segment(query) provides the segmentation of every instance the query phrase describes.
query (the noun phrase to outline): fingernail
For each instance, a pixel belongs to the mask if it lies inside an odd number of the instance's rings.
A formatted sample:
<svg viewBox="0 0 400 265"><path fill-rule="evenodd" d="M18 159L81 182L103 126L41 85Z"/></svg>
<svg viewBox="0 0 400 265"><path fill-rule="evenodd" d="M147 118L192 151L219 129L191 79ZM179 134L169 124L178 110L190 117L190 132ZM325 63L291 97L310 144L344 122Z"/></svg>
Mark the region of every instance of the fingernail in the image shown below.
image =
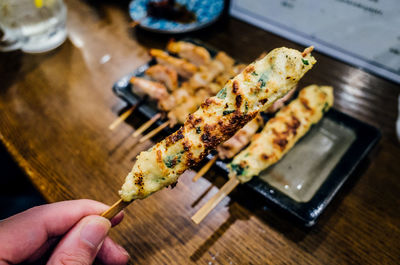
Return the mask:
<svg viewBox="0 0 400 265"><path fill-rule="evenodd" d="M104 218L99 216L100 217L95 217L86 223L81 230L80 235L81 240L87 243L92 247L97 249L104 240L107 235L111 225L110 221Z"/></svg>
<svg viewBox="0 0 400 265"><path fill-rule="evenodd" d="M117 245L118 250L124 255L128 257L130 257L129 253L121 246L119 245Z"/></svg>

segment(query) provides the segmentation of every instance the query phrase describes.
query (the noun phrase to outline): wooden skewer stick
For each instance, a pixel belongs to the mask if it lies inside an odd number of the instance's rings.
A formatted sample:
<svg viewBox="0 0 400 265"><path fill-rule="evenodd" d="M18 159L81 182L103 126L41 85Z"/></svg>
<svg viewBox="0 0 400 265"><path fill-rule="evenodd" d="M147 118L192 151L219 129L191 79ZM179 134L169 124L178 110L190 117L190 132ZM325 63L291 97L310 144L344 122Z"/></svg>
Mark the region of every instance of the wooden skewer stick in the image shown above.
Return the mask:
<svg viewBox="0 0 400 265"><path fill-rule="evenodd" d="M191 219L194 223L199 224L222 200L224 198L240 183L238 179L236 177L232 177L229 181L225 183L223 187L204 205L193 215Z"/></svg>
<svg viewBox="0 0 400 265"><path fill-rule="evenodd" d="M121 199L115 203L107 210L101 214L101 216L106 218L110 220L127 206L133 201L133 200L129 202L126 202Z"/></svg>
<svg viewBox="0 0 400 265"><path fill-rule="evenodd" d="M129 23L129 27L132 29L141 24L139 23L141 22L140 19L139 21L133 21Z"/></svg>
<svg viewBox="0 0 400 265"><path fill-rule="evenodd" d="M206 174L211 167L216 161L218 159L218 155L215 155L214 157L203 166L193 178L192 181L195 182L200 178Z"/></svg>
<svg viewBox="0 0 400 265"><path fill-rule="evenodd" d="M146 16L145 16L141 18L140 19L131 21L128 25L129 25L129 27L133 29L134 28L142 23L142 21L146 19L148 17Z"/></svg>
<svg viewBox="0 0 400 265"><path fill-rule="evenodd" d="M110 130L114 130L118 125L128 118L130 114L134 111L137 105L134 105L122 114L111 124L110 124L109 128Z"/></svg>
<svg viewBox="0 0 400 265"><path fill-rule="evenodd" d="M165 122L158 127L151 131L140 139L139 142L142 143L151 138L157 134L162 130L169 125L170 121L167 121Z"/></svg>
<svg viewBox="0 0 400 265"><path fill-rule="evenodd" d="M161 113L158 113L151 118L151 119L146 122L135 131L132 135L132 137L136 138L137 137L146 130L152 125L161 117Z"/></svg>

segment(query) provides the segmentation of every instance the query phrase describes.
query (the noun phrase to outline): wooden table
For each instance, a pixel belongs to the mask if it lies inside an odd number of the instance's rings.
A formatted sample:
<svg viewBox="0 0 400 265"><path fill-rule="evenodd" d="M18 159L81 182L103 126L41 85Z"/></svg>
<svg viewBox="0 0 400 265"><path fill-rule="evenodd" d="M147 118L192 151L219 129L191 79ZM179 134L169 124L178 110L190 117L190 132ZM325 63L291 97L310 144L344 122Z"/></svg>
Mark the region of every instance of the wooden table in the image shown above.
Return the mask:
<svg viewBox="0 0 400 265"><path fill-rule="evenodd" d="M400 86L315 52L318 63L304 79L303 85L315 83L335 86L335 108L381 129L383 137L375 151L364 161L329 206L315 227L306 229L294 224L281 215L246 197L240 188L222 203L199 225L192 224L190 218L205 201L212 196L226 180L211 173L197 183L190 182L194 171L184 173L175 189L165 189L142 201L137 201L128 207L125 221L111 232L112 237L128 249L135 264L347 264L396 264L400 258L400 179L400 148L395 136L394 126L397 114L397 98L400 91ZM111 92L112 83L148 60L147 49L151 47L163 48L169 37L128 29L127 1L105 1L95 4L89 1L67 0L69 11L68 17L69 39L59 48L47 54L31 55L15 52L0 54L0 138L19 165L49 202L69 199L90 198L111 204L119 198L117 192L139 151L147 149L154 143L148 141L140 145L129 135L145 120L136 113L115 131L108 130L108 126L126 105ZM227 17L209 28L190 35L227 52L240 61L250 62L263 51L284 45L301 49L298 45L231 18Z"/></svg>

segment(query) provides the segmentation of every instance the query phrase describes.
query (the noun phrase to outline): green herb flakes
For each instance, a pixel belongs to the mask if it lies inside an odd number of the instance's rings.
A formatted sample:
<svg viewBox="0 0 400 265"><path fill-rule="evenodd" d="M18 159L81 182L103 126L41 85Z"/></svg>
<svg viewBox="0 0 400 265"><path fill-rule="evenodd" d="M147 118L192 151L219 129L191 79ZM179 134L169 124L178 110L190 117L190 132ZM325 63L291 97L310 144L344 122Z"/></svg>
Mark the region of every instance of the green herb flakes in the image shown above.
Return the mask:
<svg viewBox="0 0 400 265"><path fill-rule="evenodd" d="M172 168L177 164L181 162L181 154L179 154L175 156L170 155L172 156L167 156L163 161L166 166L166 167L171 168Z"/></svg>
<svg viewBox="0 0 400 265"><path fill-rule="evenodd" d="M234 110L226 110L224 111L223 112L223 116L228 115L236 111Z"/></svg>
<svg viewBox="0 0 400 265"><path fill-rule="evenodd" d="M266 82L268 81L269 77L267 73L263 73L258 81L259 83L260 81L260 88L262 88L266 86Z"/></svg>
<svg viewBox="0 0 400 265"><path fill-rule="evenodd" d="M222 88L217 94L216 97L221 99L225 99L227 94L226 87Z"/></svg>
<svg viewBox="0 0 400 265"><path fill-rule="evenodd" d="M304 65L309 65L309 64L308 60L302 59L301 59Z"/></svg>
<svg viewBox="0 0 400 265"><path fill-rule="evenodd" d="M245 114L249 113L248 112L249 107L248 102L249 101L245 101L245 105L244 103L245 109Z"/></svg>
<svg viewBox="0 0 400 265"><path fill-rule="evenodd" d="M245 169L240 166L241 165L235 164L231 164L231 165L232 170L237 174L235 175L240 176L245 174Z"/></svg>
<svg viewBox="0 0 400 265"><path fill-rule="evenodd" d="M327 103L325 103L323 108L322 112L325 113L329 110L329 104Z"/></svg>

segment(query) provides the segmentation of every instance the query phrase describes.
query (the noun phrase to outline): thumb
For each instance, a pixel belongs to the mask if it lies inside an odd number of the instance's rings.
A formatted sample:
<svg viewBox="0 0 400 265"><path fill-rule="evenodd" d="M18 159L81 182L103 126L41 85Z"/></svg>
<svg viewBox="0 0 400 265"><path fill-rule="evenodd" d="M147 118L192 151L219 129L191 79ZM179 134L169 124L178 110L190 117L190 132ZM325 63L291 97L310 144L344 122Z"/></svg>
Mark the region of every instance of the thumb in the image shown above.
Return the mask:
<svg viewBox="0 0 400 265"><path fill-rule="evenodd" d="M80 221L67 233L59 243L53 253L48 262L48 264L83 264L81 265L91 264L95 258L106 237L111 225L110 221L103 217L92 215L94 216L87 216Z"/></svg>

